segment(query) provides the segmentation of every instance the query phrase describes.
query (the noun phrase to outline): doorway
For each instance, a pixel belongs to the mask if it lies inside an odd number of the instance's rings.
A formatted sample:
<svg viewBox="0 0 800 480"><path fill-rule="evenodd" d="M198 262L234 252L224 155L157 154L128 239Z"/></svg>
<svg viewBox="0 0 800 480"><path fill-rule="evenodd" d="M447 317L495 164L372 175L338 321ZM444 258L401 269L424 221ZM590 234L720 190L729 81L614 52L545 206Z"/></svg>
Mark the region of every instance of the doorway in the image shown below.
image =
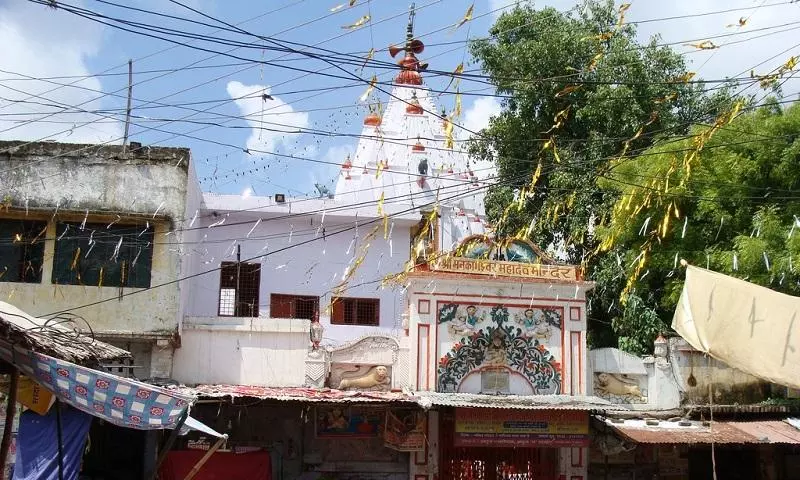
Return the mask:
<svg viewBox="0 0 800 480"><path fill-rule="evenodd" d="M454 416L450 413L442 412L439 434L440 453L439 458L439 480L557 480L558 449L554 448L492 447L454 447Z"/></svg>

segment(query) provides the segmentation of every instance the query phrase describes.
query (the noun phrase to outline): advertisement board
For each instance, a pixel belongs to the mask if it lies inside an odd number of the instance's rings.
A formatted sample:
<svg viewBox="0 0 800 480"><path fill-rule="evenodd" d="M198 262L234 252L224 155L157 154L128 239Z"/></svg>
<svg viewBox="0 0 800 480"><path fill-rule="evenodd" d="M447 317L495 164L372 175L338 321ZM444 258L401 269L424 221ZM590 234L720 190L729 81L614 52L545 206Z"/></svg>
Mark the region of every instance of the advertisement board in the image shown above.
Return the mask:
<svg viewBox="0 0 800 480"><path fill-rule="evenodd" d="M582 447L589 446L589 422L588 413L580 411L558 410L514 410L457 408L455 415L455 428L454 443L456 447Z"/></svg>

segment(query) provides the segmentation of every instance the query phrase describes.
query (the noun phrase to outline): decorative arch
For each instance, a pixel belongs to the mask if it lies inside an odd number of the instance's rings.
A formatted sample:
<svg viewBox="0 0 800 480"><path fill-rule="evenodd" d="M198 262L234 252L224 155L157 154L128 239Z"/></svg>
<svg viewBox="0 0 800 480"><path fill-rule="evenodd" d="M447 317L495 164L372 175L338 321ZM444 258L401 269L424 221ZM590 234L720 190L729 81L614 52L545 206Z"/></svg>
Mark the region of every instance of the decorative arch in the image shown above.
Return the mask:
<svg viewBox="0 0 800 480"><path fill-rule="evenodd" d="M551 352L538 339L523 335L523 330L508 323L509 312L505 307L497 306L490 311L494 325L481 329L468 336L464 336L447 352L439 360L437 371L437 391L444 392L457 391L462 380L470 373L480 369L486 365L487 357L494 337L503 336L505 353L504 366L524 376L537 394L560 394L562 380L561 367Z"/></svg>
<svg viewBox="0 0 800 480"><path fill-rule="evenodd" d="M469 236L462 240L455 250L455 256L476 259L497 260L532 264L536 263L553 264L556 262L528 239L513 238L498 240L486 235L478 234Z"/></svg>

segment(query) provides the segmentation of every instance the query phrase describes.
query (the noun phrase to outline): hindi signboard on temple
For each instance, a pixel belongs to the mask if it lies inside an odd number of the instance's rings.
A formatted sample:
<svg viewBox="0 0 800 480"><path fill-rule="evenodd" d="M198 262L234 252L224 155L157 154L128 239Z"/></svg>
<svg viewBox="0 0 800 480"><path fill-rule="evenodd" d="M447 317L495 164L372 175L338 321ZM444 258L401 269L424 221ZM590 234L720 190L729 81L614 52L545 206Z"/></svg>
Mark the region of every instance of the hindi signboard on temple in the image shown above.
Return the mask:
<svg viewBox="0 0 800 480"><path fill-rule="evenodd" d="M577 281L576 267L572 266L541 264L533 264L514 262L496 261L458 257L444 257L432 263L431 270L438 271L460 273L518 277L524 278L572 281Z"/></svg>
<svg viewBox="0 0 800 480"><path fill-rule="evenodd" d="M587 412L577 411L543 410L538 411L526 410L463 409L457 407L455 415L455 447L533 447L537 446L560 447L585 447L589 445L589 421Z"/></svg>

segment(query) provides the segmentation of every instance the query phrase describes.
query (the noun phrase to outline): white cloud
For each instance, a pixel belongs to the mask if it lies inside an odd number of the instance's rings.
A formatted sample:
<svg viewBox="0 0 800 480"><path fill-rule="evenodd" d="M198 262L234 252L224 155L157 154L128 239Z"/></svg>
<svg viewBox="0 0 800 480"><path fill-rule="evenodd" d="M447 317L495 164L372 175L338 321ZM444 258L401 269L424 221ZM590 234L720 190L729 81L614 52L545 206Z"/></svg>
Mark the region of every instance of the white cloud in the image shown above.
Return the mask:
<svg viewBox="0 0 800 480"><path fill-rule="evenodd" d="M500 102L494 97L480 97L475 100L470 108L466 110L463 125L466 129L473 132L477 132L489 125L489 121L491 117L499 114L502 109ZM464 130L460 131L464 133L468 133Z"/></svg>
<svg viewBox="0 0 800 480"><path fill-rule="evenodd" d="M293 107L277 97L268 97L265 101L262 95L270 95L271 87L267 85L245 85L237 81L232 81L227 84L227 91L238 107L248 123L252 128L251 134L247 141L246 146L252 152L274 152L280 147L296 149L296 144L292 142L295 138L299 129L306 129L309 125L309 114L300 112L295 112Z"/></svg>
<svg viewBox="0 0 800 480"><path fill-rule="evenodd" d="M465 111L463 126L474 132L478 132L489 125L490 118L498 114L502 111L502 107L499 101L494 97L480 97L475 100L470 108ZM492 162L482 161L477 161L473 159L472 164L473 170L479 178L488 178L494 176L496 172ZM466 131L462 129L459 137L463 139L471 135Z"/></svg>
<svg viewBox="0 0 800 480"><path fill-rule="evenodd" d="M102 86L98 78L74 79L57 79L49 81L30 80L23 76L38 78L58 76L86 76L90 74L86 62L87 58L96 55L102 43L102 30L100 26L65 12L20 0L7 0L0 5L0 44L2 48L0 59L0 108L0 139L38 140L43 139L74 142L120 142L122 127L119 121L80 111L91 111L101 108L101 100L91 100L103 94L87 90L101 90ZM74 106L71 113L63 113L62 105ZM67 88L59 85L76 82ZM43 120L47 114L54 114Z"/></svg>

